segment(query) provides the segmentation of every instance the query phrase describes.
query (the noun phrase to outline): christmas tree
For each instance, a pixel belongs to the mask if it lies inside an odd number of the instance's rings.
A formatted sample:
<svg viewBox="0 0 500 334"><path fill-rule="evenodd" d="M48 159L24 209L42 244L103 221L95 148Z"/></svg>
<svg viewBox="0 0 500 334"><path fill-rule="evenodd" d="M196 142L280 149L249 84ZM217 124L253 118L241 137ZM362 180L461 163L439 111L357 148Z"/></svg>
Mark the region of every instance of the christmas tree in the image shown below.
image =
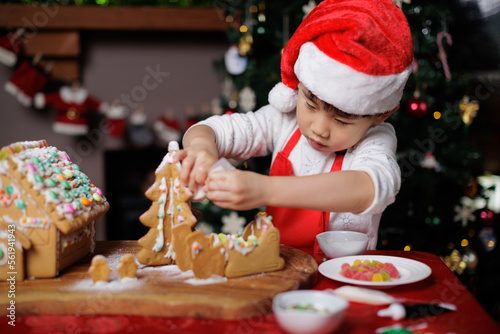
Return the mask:
<svg viewBox="0 0 500 334"><path fill-rule="evenodd" d="M169 146L169 152L158 167L155 173L155 181L151 187L146 191L146 197L152 201L152 205L140 218L141 223L150 228L147 234L137 241L141 247L137 257L140 263L151 265L162 265L171 264L173 260L173 243L172 230L175 226L182 225L187 227L189 233L197 221L187 201L192 197L191 192L184 187L180 181L180 165L172 163L172 156L173 152L179 149L177 142L171 142Z"/></svg>
<svg viewBox="0 0 500 334"><path fill-rule="evenodd" d="M398 138L398 160L402 174L402 186L395 203L388 207L381 220L378 249L399 249L425 251L439 255L469 289L475 292L479 282L498 295L498 287L491 287L491 282L498 282L499 273L491 270L492 265L499 267L495 248L496 238L493 212L486 207L487 191L477 181L484 172L482 152L473 145L472 133L475 116L481 111L476 91L477 81L471 73L482 68L498 68L498 52L476 52L488 37L482 24L476 2L433 0L395 0L407 17L413 35L415 56L414 69L406 87L399 111L388 120L395 127ZM282 49L302 20L317 4L313 1L249 1L219 5L229 25L227 36L232 44L224 58L214 65L220 74L223 90L220 102L220 113L245 112L266 105L269 90L280 80L280 61ZM498 316L498 300L478 297L494 316ZM228 214L206 202L203 209L213 215L208 221L221 221L217 214ZM265 173L269 161L251 166Z"/></svg>

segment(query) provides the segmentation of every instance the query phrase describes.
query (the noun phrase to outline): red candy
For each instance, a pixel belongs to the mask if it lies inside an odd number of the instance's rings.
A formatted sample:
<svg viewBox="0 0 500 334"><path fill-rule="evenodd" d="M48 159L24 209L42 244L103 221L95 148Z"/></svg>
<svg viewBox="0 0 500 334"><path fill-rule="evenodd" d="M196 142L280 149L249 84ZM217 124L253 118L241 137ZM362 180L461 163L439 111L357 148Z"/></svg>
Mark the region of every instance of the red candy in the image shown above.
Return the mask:
<svg viewBox="0 0 500 334"><path fill-rule="evenodd" d="M382 282L389 281L392 279L396 279L400 277L399 273L396 267L391 263L384 263L377 261L372 261L366 260L362 261L358 259L354 261L352 265L348 263L343 263L341 266L340 274L347 278L358 280L367 281Z"/></svg>

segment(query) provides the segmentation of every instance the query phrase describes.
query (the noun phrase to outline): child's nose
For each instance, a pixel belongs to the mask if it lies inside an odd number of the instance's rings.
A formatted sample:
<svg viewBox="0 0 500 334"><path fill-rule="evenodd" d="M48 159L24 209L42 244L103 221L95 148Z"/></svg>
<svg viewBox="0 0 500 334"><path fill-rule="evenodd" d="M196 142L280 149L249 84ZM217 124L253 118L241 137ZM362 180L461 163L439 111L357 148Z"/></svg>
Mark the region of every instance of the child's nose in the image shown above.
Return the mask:
<svg viewBox="0 0 500 334"><path fill-rule="evenodd" d="M312 123L312 130L314 134L321 137L326 138L329 136L329 132L328 121L325 117L321 116L317 116Z"/></svg>

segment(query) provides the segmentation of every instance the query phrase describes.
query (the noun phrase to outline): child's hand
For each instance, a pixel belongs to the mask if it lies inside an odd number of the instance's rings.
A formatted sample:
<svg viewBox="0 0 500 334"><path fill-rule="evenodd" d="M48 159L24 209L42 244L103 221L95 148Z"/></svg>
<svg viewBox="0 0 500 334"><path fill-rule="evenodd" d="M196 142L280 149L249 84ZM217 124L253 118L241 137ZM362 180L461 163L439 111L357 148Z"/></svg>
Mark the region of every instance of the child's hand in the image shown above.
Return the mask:
<svg viewBox="0 0 500 334"><path fill-rule="evenodd" d="M222 171L210 173L203 188L209 200L219 207L235 210L247 210L266 205L265 195L265 184L268 177L254 172L236 170L238 171Z"/></svg>
<svg viewBox="0 0 500 334"><path fill-rule="evenodd" d="M209 168L216 162L218 157L209 149L202 144L192 144L189 148L177 151L174 157L174 162L177 162L181 161L182 165L180 176L183 183L186 186L195 194L198 192L198 187L204 185L208 175Z"/></svg>

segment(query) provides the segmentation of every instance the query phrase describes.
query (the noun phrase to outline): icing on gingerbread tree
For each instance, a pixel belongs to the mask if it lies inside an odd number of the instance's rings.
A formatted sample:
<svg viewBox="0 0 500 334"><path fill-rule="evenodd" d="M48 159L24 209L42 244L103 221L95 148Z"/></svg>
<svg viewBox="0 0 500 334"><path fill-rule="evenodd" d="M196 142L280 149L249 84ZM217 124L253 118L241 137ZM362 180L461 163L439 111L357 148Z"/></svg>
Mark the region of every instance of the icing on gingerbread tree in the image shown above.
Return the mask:
<svg viewBox="0 0 500 334"><path fill-rule="evenodd" d="M175 254L172 239L172 228L180 224L186 224L191 230L197 221L190 208L189 201L193 193L180 182L180 171L181 167L180 163L173 163L173 157L179 148L178 142L170 142L168 152L161 163L156 170L155 175L155 182L146 192L145 196L153 202L150 208L140 218L141 223L150 228L147 234L138 241L141 248L137 256L140 263L151 265L163 265L172 263L175 259Z"/></svg>

